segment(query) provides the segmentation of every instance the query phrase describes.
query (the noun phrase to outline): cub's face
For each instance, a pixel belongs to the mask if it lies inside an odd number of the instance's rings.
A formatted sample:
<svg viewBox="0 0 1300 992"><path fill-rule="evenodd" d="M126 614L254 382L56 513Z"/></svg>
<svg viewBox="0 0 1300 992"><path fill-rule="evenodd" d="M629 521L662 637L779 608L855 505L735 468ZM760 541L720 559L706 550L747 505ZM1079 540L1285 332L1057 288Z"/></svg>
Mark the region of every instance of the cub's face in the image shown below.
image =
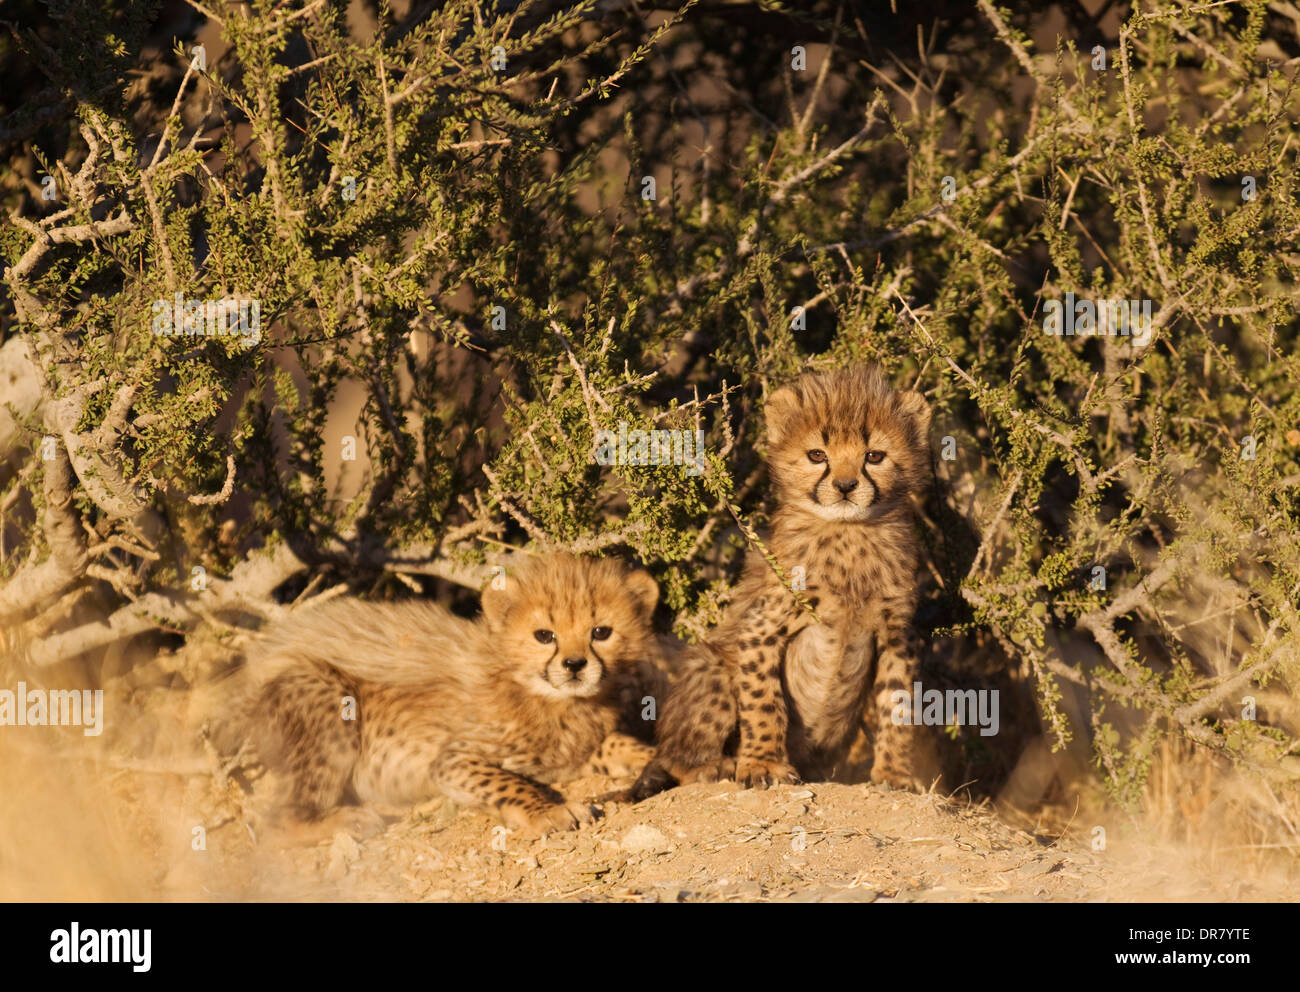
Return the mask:
<svg viewBox="0 0 1300 992"><path fill-rule="evenodd" d="M783 507L800 510L826 521L869 522L896 509L927 484L930 463L928 433L930 410L919 393L894 391L877 368L855 368L843 372L810 374L771 394L766 405L771 474Z"/></svg>
<svg viewBox="0 0 1300 992"><path fill-rule="evenodd" d="M592 697L612 688L614 675L647 657L653 643L652 614L658 599L658 586L648 572L629 568L614 560L581 559L563 555L528 559L489 586L483 593L482 608L494 641L511 676L526 689L546 698Z"/></svg>

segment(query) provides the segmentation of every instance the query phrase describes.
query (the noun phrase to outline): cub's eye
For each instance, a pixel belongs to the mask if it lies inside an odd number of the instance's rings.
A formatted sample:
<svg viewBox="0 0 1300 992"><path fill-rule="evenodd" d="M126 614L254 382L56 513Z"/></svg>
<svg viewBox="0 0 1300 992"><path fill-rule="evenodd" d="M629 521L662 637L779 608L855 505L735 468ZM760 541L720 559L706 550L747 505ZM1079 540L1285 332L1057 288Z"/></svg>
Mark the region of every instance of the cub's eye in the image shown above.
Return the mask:
<svg viewBox="0 0 1300 992"><path fill-rule="evenodd" d="M550 630L540 629L534 631L534 637L539 643L546 644L552 643L555 638L554 632Z"/></svg>
<svg viewBox="0 0 1300 992"><path fill-rule="evenodd" d="M866 462L870 464L879 464L885 458L885 452L878 450L872 450L867 452L866 457Z"/></svg>
<svg viewBox="0 0 1300 992"><path fill-rule="evenodd" d="M807 451L807 456L812 463L824 463L827 459L826 453L820 449L815 449Z"/></svg>
<svg viewBox="0 0 1300 992"><path fill-rule="evenodd" d="M612 633L612 629L607 626L599 626L592 629L591 636L594 641L603 641L609 638Z"/></svg>

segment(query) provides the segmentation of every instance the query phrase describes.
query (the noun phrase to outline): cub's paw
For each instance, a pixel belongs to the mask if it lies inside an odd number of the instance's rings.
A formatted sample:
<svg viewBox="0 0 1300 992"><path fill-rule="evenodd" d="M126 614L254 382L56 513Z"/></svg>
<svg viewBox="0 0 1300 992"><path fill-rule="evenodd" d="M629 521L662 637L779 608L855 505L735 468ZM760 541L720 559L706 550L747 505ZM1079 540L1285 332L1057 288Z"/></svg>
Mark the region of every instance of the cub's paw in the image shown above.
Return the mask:
<svg viewBox="0 0 1300 992"><path fill-rule="evenodd" d="M278 842L293 845L312 845L332 840L336 834L342 832L359 841L369 839L383 832L392 818L387 818L376 810L362 806L337 808L324 814L306 815L299 811L282 811L268 823L267 836Z"/></svg>
<svg viewBox="0 0 1300 992"><path fill-rule="evenodd" d="M345 832L357 840L365 840L384 832L387 828L390 819L377 810L362 806L340 809L337 829Z"/></svg>
<svg viewBox="0 0 1300 992"><path fill-rule="evenodd" d="M543 808L528 810L518 810L516 814L508 818L513 826L528 834L544 834L572 830L594 821L598 813L589 803L573 801L574 802L557 803Z"/></svg>
<svg viewBox="0 0 1300 992"><path fill-rule="evenodd" d="M630 790L629 795L633 801L641 801L673 787L695 783L710 783L733 778L735 765L734 760L728 758L700 765L686 765L668 761L662 758L655 758L645 768Z"/></svg>
<svg viewBox="0 0 1300 992"><path fill-rule="evenodd" d="M905 767L876 761L873 765L870 774L870 782L880 785L884 785L894 789L923 793L927 791L931 783L922 779L910 769Z"/></svg>
<svg viewBox="0 0 1300 992"><path fill-rule="evenodd" d="M732 758L723 758L716 762L696 766L682 772L680 779L681 784L700 783L712 783L732 779L736 776L736 760Z"/></svg>
<svg viewBox="0 0 1300 992"><path fill-rule="evenodd" d="M777 784L797 784L801 781L794 768L786 763L773 759L737 758L735 762L734 779L747 788L767 788Z"/></svg>
<svg viewBox="0 0 1300 992"><path fill-rule="evenodd" d="M931 738L917 735L899 740L881 736L874 749L870 779L873 783L924 794L933 787L942 792L943 781L941 765L938 753Z"/></svg>
<svg viewBox="0 0 1300 992"><path fill-rule="evenodd" d="M629 791L628 795L632 801L637 802L647 799L678 784L676 779L665 765L657 760L652 760L643 770L638 778Z"/></svg>

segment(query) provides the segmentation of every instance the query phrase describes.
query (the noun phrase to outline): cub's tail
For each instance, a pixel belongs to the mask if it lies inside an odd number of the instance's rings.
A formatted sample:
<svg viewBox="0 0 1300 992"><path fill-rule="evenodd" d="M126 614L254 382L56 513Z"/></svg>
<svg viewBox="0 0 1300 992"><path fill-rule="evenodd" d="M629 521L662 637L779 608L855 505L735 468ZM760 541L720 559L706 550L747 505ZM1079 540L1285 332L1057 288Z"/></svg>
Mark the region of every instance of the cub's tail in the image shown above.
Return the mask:
<svg viewBox="0 0 1300 992"><path fill-rule="evenodd" d="M303 665L326 666L352 678L392 685L425 685L447 679L458 680L473 667L473 659L489 658L493 654L480 625L457 616L439 604L417 600L392 603L372 603L342 597L316 607L303 609L284 620L271 625L247 655L249 670L257 682L265 683L289 667Z"/></svg>

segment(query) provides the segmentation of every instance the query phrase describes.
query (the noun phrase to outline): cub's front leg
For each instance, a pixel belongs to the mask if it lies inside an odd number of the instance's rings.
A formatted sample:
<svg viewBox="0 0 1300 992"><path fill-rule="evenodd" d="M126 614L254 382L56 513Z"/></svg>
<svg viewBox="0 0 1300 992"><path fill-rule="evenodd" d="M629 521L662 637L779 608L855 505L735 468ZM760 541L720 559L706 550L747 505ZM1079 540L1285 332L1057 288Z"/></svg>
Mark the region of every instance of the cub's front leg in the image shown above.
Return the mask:
<svg viewBox="0 0 1300 992"><path fill-rule="evenodd" d="M780 782L795 783L800 780L789 759L787 740L789 718L781 674L783 652L790 641L809 621L794 605L774 602L770 597L761 597L746 613L743 629L748 633L738 644L734 677L739 736L734 766L734 779L749 787L765 787Z"/></svg>
<svg viewBox="0 0 1300 992"><path fill-rule="evenodd" d="M919 653L913 640L905 612L901 618L887 609L882 612L880 646L873 689L874 713L866 714L875 731L872 752L871 780L876 783L922 792L936 784L940 776L940 765L934 742L926 727L897 722L894 718L899 692L905 692L909 701L920 676Z"/></svg>
<svg viewBox="0 0 1300 992"><path fill-rule="evenodd" d="M506 770L480 755L469 751L448 749L439 756L430 770L434 783L440 791L455 802L495 810L506 826L529 833L542 833L573 829L595 819L591 805L579 802L568 802L556 791Z"/></svg>

